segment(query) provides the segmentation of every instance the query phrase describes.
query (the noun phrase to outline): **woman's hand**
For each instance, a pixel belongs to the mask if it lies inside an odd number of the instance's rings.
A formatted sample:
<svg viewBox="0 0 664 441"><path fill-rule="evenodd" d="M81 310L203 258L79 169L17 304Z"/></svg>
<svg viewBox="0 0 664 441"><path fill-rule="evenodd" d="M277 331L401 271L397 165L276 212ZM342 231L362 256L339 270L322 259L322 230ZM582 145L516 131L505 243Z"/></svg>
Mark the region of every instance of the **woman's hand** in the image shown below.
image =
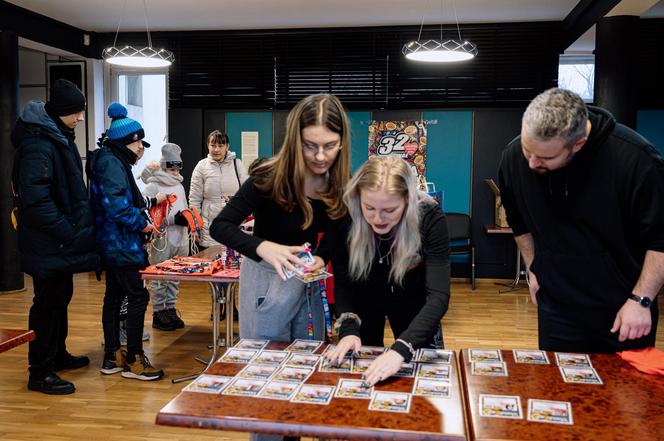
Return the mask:
<svg viewBox="0 0 664 441"><path fill-rule="evenodd" d="M353 353L359 350L361 346L361 339L354 335L349 335L341 339L336 346L335 349L325 354L325 358L331 362L335 362L338 364L347 356L349 352Z"/></svg>
<svg viewBox="0 0 664 441"><path fill-rule="evenodd" d="M369 387L372 386L378 382L385 380L399 371L404 360L404 358L397 352L390 349L385 353L376 358L370 365L365 373L365 377L364 381Z"/></svg>
<svg viewBox="0 0 664 441"><path fill-rule="evenodd" d="M279 276L285 281L287 278L284 273L284 268L295 272L301 275L301 272L295 268L294 264L305 266L303 261L297 257L298 253L305 251L305 246L291 246L281 245L267 240L264 241L257 247L256 252L261 258L274 267Z"/></svg>

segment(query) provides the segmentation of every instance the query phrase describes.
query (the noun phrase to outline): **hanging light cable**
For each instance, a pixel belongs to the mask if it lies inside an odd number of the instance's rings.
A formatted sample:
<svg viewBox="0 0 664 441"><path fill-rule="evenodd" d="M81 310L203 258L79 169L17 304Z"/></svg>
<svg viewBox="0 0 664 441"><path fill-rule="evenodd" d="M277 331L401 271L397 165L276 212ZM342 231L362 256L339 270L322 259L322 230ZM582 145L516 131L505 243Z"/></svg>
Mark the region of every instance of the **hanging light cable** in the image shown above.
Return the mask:
<svg viewBox="0 0 664 441"><path fill-rule="evenodd" d="M113 46L106 48L102 51L102 58L110 64L126 67L143 68L168 67L174 62L174 56L171 51L164 49L156 49L152 47L151 35L148 24L147 9L146 0L143 0L145 24L148 42L148 46L141 48L130 46L117 47L116 44L126 4L125 0L122 10L123 13L120 18L114 40Z"/></svg>
<svg viewBox="0 0 664 441"><path fill-rule="evenodd" d="M458 33L458 40L452 39L443 40L442 35L442 14L441 12L440 39L434 39L422 40L421 38L424 21L424 13L423 15L420 29L417 40L411 41L405 44L402 49L402 52L405 57L411 60L427 62L454 62L468 60L474 58L478 53L477 46L468 41L462 40L460 31L460 27L456 11L454 4L454 0L452 0L452 4L454 12L456 25ZM442 0L441 1L441 10L442 8Z"/></svg>

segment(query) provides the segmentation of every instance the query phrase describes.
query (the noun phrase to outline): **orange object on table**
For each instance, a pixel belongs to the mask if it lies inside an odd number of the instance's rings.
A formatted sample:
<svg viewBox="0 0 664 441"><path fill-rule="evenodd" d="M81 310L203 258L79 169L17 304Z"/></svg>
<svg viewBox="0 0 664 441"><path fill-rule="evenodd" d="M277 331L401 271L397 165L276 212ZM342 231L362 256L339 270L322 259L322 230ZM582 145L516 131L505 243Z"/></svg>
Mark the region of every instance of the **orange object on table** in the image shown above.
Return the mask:
<svg viewBox="0 0 664 441"><path fill-rule="evenodd" d="M629 363L638 370L645 373L653 375L664 375L664 352L653 347L649 347L641 350L630 350L617 353L621 358Z"/></svg>

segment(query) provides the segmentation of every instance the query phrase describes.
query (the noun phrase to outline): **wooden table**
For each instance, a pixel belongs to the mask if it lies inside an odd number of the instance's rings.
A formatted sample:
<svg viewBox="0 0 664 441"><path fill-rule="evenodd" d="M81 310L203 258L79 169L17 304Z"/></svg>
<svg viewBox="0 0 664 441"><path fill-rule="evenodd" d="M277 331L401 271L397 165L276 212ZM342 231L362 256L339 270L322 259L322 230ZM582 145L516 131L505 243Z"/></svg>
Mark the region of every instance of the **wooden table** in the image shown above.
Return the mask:
<svg viewBox="0 0 664 441"><path fill-rule="evenodd" d="M413 397L410 413L391 413L368 410L369 400L333 398L329 405L304 404L250 397L241 397L188 392L182 392L162 409L157 416L157 424L166 425L276 434L294 436L304 436L343 439L402 440L466 440L462 397L457 365L453 364L451 375L451 398L435 398ZM339 378L361 378L356 374L340 374L322 373L317 370L305 383L337 385ZM411 392L414 378L393 378L376 387L376 390ZM241 370L245 365L216 362L206 373L232 376ZM267 349L282 349L287 345L283 343L270 343Z"/></svg>
<svg viewBox="0 0 664 441"><path fill-rule="evenodd" d="M36 336L33 330L28 330L0 329L0 330L0 353L7 351L15 347L33 340L35 340Z"/></svg>
<svg viewBox="0 0 664 441"><path fill-rule="evenodd" d="M471 439L484 441L493 440L553 440L557 441L574 440L598 441L623 440L664 440L664 378L640 373L616 355L591 354L591 361L605 385L564 383L555 360L554 353L547 353L550 365L516 364L511 351L502 351L503 359L507 365L509 377L494 377L471 375L471 366L465 349L459 355L467 401L466 410L469 422ZM527 403L529 398L571 402L574 425L569 425L532 422L527 421ZM520 395L524 420L479 417L479 394Z"/></svg>
<svg viewBox="0 0 664 441"><path fill-rule="evenodd" d="M516 248L516 271L514 279L510 282L505 283L499 282L498 285L508 288L498 291L501 293L511 292L520 289L521 275L525 276L525 272L521 270L521 255L518 246ZM484 226L484 230L487 234L494 235L513 235L513 231L511 227L498 227L500 226L486 224Z"/></svg>
<svg viewBox="0 0 664 441"><path fill-rule="evenodd" d="M196 358L196 360L207 365L203 371L211 366L215 362L219 355L217 351L219 345L232 346L234 342L233 319L233 304L234 290L228 284L238 283L238 278L227 278L207 276L168 274L161 275L151 274L142 274L142 280L186 281L193 282L203 282L208 283L212 304L213 327L212 348L212 354L208 360ZM218 304L226 304L226 319L225 339L221 344L219 340L220 313ZM213 246L197 254L193 257L208 258L213 258L221 252L221 246ZM174 383L190 380L197 377L201 372L171 380Z"/></svg>

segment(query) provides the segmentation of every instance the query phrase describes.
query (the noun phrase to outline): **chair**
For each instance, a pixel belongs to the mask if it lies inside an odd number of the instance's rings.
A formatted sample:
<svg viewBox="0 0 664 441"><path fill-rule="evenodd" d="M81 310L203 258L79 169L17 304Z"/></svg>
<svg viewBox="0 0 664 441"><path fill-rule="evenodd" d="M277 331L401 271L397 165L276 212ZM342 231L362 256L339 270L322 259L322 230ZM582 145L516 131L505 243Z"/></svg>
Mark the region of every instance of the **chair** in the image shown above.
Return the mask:
<svg viewBox="0 0 664 441"><path fill-rule="evenodd" d="M473 291L476 287L475 270L475 264L474 245L472 241L472 236L471 219L469 215L461 213L446 213L450 243L450 256L460 255L464 255L468 256L468 261L470 265L471 281L471 287Z"/></svg>

